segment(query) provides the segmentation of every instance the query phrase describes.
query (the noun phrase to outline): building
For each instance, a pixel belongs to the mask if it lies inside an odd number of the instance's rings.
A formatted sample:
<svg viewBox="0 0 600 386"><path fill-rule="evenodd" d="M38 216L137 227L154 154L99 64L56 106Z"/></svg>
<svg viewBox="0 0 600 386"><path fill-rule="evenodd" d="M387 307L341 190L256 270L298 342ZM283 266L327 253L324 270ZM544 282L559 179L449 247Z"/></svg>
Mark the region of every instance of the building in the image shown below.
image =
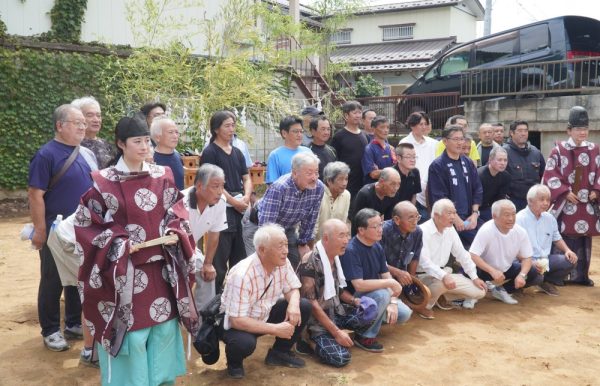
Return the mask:
<svg viewBox="0 0 600 386"><path fill-rule="evenodd" d="M345 62L349 63L353 71L358 74L370 74L384 86L384 95L398 95L407 87L442 53L456 43L472 40L476 37L476 21L483 21L484 9L479 0L419 0L367 7L356 13L354 18L350 19L345 26L332 36L332 40L338 45L329 58L334 63ZM355 78L349 78L351 84Z"/></svg>

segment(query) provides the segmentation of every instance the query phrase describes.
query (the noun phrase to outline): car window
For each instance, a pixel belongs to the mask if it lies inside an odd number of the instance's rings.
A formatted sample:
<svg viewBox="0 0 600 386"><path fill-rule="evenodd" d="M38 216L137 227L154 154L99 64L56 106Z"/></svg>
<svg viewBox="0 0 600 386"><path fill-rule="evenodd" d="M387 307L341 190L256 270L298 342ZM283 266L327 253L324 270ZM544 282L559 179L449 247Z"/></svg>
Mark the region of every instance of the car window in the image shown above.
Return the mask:
<svg viewBox="0 0 600 386"><path fill-rule="evenodd" d="M440 66L440 76L445 76L463 71L468 69L469 65L470 49L470 45L454 52L444 59Z"/></svg>
<svg viewBox="0 0 600 386"><path fill-rule="evenodd" d="M521 54L525 54L543 49L549 47L549 32L547 24L542 24L522 29L520 36L520 48Z"/></svg>
<svg viewBox="0 0 600 386"><path fill-rule="evenodd" d="M476 44L475 63L476 66L482 65L512 56L515 49L515 46L518 41L518 30L510 33L504 34L493 38L487 39Z"/></svg>

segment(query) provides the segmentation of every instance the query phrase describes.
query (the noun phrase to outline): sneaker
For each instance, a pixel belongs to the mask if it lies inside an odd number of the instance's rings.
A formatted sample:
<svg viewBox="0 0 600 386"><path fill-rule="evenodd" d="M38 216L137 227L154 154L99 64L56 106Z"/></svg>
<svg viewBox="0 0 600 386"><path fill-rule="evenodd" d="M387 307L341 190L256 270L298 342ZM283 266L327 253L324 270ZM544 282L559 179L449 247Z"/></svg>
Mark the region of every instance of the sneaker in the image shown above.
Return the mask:
<svg viewBox="0 0 600 386"><path fill-rule="evenodd" d="M434 312L430 309L425 308L421 308L421 309L415 311L420 317L424 319L429 320L435 319L434 314Z"/></svg>
<svg viewBox="0 0 600 386"><path fill-rule="evenodd" d="M453 308L463 308L464 299L458 299L450 302Z"/></svg>
<svg viewBox="0 0 600 386"><path fill-rule="evenodd" d="M489 291L495 290L496 286L492 281L486 281L485 283Z"/></svg>
<svg viewBox="0 0 600 386"><path fill-rule="evenodd" d="M376 353L383 352L384 349L382 344L381 344L374 338L369 338L363 337L356 335L353 341L354 341L355 345L360 348L366 351Z"/></svg>
<svg viewBox="0 0 600 386"><path fill-rule="evenodd" d="M228 362L227 367L227 374L230 378L235 379L241 379L245 377L245 372L242 364L238 367L231 365Z"/></svg>
<svg viewBox="0 0 600 386"><path fill-rule="evenodd" d="M314 350L313 349L310 345L309 343L302 339L301 339L296 343L295 348L296 353L300 354L301 355L310 355L314 354Z"/></svg>
<svg viewBox="0 0 600 386"><path fill-rule="evenodd" d="M70 347L60 331L58 331L43 338L44 344L49 350L57 352L68 350Z"/></svg>
<svg viewBox="0 0 600 386"><path fill-rule="evenodd" d="M506 292L506 290L500 287L495 287L491 292L492 296L497 299L507 304L512 304L510 305L518 304L518 301L511 296L511 295Z"/></svg>
<svg viewBox="0 0 600 386"><path fill-rule="evenodd" d="M292 351L283 352L270 348L264 362L268 365L277 366L282 366L294 368L305 368L305 363L303 359L297 357Z"/></svg>
<svg viewBox="0 0 600 386"><path fill-rule="evenodd" d="M98 368L100 367L99 362L99 360L93 360L93 349L87 349L84 347L81 351L80 355L79 364L89 367Z"/></svg>
<svg viewBox="0 0 600 386"><path fill-rule="evenodd" d="M78 324L70 327L65 327L64 332L64 337L67 339L79 339L77 340L83 339L83 333L82 326Z"/></svg>
<svg viewBox="0 0 600 386"><path fill-rule="evenodd" d="M544 282L537 286L538 290L547 294L547 295L554 296L559 296L559 292L557 288L553 285L552 284L547 282Z"/></svg>
<svg viewBox="0 0 600 386"><path fill-rule="evenodd" d="M467 309L473 309L478 300L476 299L465 299L462 303L462 308Z"/></svg>

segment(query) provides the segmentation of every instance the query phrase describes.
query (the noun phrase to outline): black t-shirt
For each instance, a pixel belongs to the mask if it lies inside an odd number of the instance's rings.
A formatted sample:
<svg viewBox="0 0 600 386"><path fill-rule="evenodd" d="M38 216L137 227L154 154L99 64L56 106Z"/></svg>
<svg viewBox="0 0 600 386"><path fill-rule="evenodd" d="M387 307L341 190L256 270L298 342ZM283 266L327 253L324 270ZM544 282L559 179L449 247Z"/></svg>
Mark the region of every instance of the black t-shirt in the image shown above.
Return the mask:
<svg viewBox="0 0 600 386"><path fill-rule="evenodd" d="M405 201L411 201L413 196L414 195L422 191L421 187L420 174L418 169L413 169L406 175L403 174L396 165L395 168L399 173L401 177L401 185L394 198L394 204L389 207L387 213L383 213L386 219L392 219L392 214L393 208L398 202Z"/></svg>
<svg viewBox="0 0 600 386"><path fill-rule="evenodd" d="M225 177L225 190L233 196L239 193L244 193L243 189L242 176L248 174L248 171L243 154L238 148L232 146L232 151L229 155L220 147L213 142L208 145L203 151L201 157L201 164L209 163L220 167L224 171Z"/></svg>
<svg viewBox="0 0 600 386"><path fill-rule="evenodd" d="M238 148L232 146L232 151L229 155L220 147L213 142L208 145L203 151L201 157L201 164L209 163L220 167L224 171L225 177L225 190L234 197L239 193L244 194L242 176L249 174L243 154ZM242 214L232 207L227 207L226 212L228 224L228 228L225 232L234 232L241 226Z"/></svg>
<svg viewBox="0 0 600 386"><path fill-rule="evenodd" d="M482 166L484 166L488 164L489 158L490 153L494 146L493 145L488 147L487 147L482 144L481 147L481 157L480 161Z"/></svg>
<svg viewBox="0 0 600 386"><path fill-rule="evenodd" d="M491 174L489 170L489 166L483 166L478 169L478 173L483 189L483 200L480 209L485 209L490 208L493 203L498 200L507 198L510 188L511 176L507 171L503 171L493 176Z"/></svg>
<svg viewBox="0 0 600 386"><path fill-rule="evenodd" d="M365 148L368 143L367 137L362 131L358 134L354 134L346 129L339 130L341 131L336 132L332 140L331 145L336 151L338 160L346 163L350 168L349 178L347 189L353 198L363 186L363 173L361 163Z"/></svg>
<svg viewBox="0 0 600 386"><path fill-rule="evenodd" d="M337 161L337 157L336 152L334 148L326 144L322 145L318 145L311 143L309 147L312 152L318 157L320 161L319 166L319 179L323 181L323 171L326 165L331 162Z"/></svg>
<svg viewBox="0 0 600 386"><path fill-rule="evenodd" d="M394 197L385 197L381 200L376 194L375 187L376 182L364 186L357 194L354 203L351 207L350 219L353 221L355 214L362 209L367 208L373 209L384 215L384 219L389 219L392 217L387 214L391 214L390 208L392 208L396 202ZM354 235L356 230L356 229L353 224L352 229Z"/></svg>

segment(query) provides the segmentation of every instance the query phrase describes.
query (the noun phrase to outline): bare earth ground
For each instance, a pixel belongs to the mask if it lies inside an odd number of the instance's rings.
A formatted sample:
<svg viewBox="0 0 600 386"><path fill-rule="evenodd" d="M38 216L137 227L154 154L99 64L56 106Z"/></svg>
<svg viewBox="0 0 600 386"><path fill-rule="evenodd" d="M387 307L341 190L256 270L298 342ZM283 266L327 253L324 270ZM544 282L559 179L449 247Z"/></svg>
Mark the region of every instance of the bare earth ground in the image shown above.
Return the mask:
<svg viewBox="0 0 600 386"><path fill-rule="evenodd" d="M243 382L230 381L226 376L223 349L221 359L213 366L205 366L194 351L188 365L188 374L177 381L177 385L231 384L342 385L346 384L411 385L600 385L600 288L562 287L558 299L527 289L515 307L488 298L480 301L474 310L436 311L436 320L428 321L415 316L404 326L384 326L380 338L385 347L384 354L370 354L354 347L352 363L344 369L336 369L322 365L312 358L307 360L306 369L268 368L262 361L273 338L261 337L256 353L245 362L247 376ZM71 350L59 353L50 352L43 347L37 319L36 302L39 268L37 252L30 250L28 243L18 240L18 233L27 217L0 219L0 292L3 296L0 318L0 385L95 385L99 383L99 370L78 367L78 357L82 342L73 342ZM596 238L591 277L600 285L598 242Z"/></svg>

